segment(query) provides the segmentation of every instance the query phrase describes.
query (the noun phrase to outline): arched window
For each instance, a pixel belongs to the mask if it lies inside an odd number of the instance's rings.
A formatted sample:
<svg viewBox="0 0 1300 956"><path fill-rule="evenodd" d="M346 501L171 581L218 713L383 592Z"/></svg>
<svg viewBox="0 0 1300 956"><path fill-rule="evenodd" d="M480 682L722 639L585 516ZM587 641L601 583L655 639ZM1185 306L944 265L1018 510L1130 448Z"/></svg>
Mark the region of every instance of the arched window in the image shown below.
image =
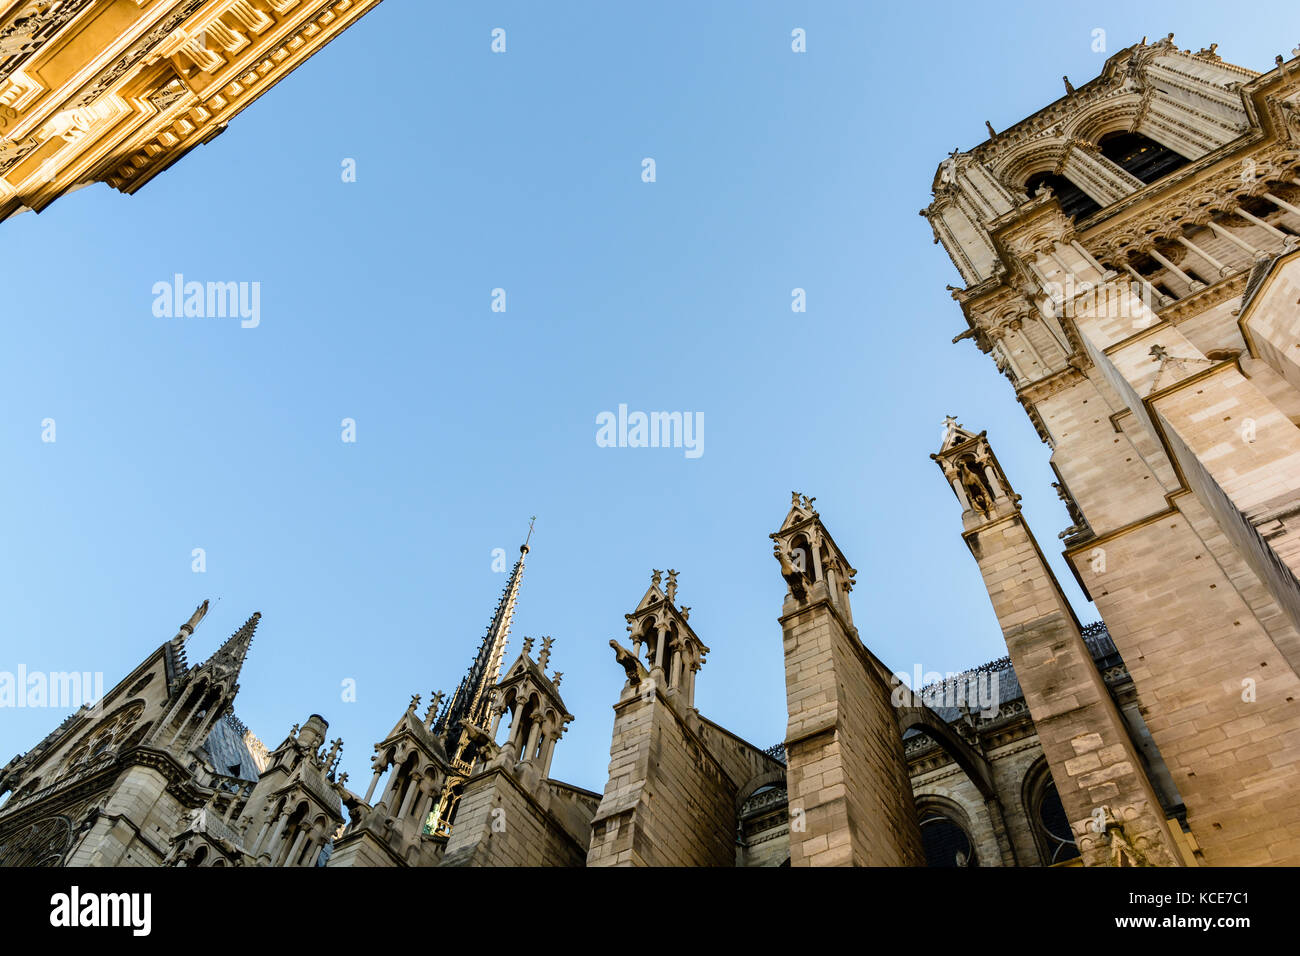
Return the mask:
<svg viewBox="0 0 1300 956"><path fill-rule="evenodd" d="M927 867L961 867L978 865L972 842L964 829L949 817L936 811L923 811L919 822L923 849Z"/></svg>
<svg viewBox="0 0 1300 956"><path fill-rule="evenodd" d="M1049 865L1061 863L1080 856L1068 819L1053 781L1049 779L1040 797L1034 822L1041 830L1046 839L1046 845L1050 853Z"/></svg>
<svg viewBox="0 0 1300 956"><path fill-rule="evenodd" d="M1099 210L1101 206L1070 180L1049 171L1033 174L1024 185L1029 198L1033 198L1040 187L1045 185L1051 188L1065 215L1073 219L1085 217Z"/></svg>
<svg viewBox="0 0 1300 956"><path fill-rule="evenodd" d="M1173 150L1139 133L1127 132L1115 132L1103 136L1098 143L1102 155L1147 185L1187 164L1189 160Z"/></svg>
<svg viewBox="0 0 1300 956"><path fill-rule="evenodd" d="M1025 809L1039 853L1041 864L1047 866L1060 864L1080 856L1069 821L1044 757L1040 758L1026 775L1022 793Z"/></svg>
<svg viewBox="0 0 1300 956"><path fill-rule="evenodd" d="M71 818L59 815L42 819L21 830L11 833L0 846L0 867L53 867L61 865L65 854L71 846L73 836Z"/></svg>

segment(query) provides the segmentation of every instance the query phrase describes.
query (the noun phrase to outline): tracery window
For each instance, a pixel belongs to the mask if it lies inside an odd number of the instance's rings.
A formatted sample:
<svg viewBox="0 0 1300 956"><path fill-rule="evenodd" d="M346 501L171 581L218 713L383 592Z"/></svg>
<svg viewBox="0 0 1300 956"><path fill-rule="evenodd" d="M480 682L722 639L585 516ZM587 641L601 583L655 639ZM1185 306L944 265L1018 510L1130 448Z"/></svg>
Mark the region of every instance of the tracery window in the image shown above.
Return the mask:
<svg viewBox="0 0 1300 956"><path fill-rule="evenodd" d="M135 701L106 718L83 738L82 743L65 759L61 772L65 774L73 772L92 760L120 749L131 736L136 723L144 710L144 702Z"/></svg>
<svg viewBox="0 0 1300 956"><path fill-rule="evenodd" d="M50 816L10 834L0 845L0 867L52 867L60 865L72 842L72 824L70 818L63 816Z"/></svg>
<svg viewBox="0 0 1300 956"><path fill-rule="evenodd" d="M1040 796L1034 821L1041 831L1045 839L1047 849L1050 854L1047 864L1054 865L1080 856L1069 822L1053 781L1049 779Z"/></svg>
<svg viewBox="0 0 1300 956"><path fill-rule="evenodd" d="M927 867L962 867L978 865L972 841L964 828L948 816L933 810L922 812L920 822L922 845Z"/></svg>
<svg viewBox="0 0 1300 956"><path fill-rule="evenodd" d="M1041 864L1047 866L1063 863L1080 856L1070 824L1045 760L1041 757L1026 775L1023 791L1024 808L1039 852Z"/></svg>

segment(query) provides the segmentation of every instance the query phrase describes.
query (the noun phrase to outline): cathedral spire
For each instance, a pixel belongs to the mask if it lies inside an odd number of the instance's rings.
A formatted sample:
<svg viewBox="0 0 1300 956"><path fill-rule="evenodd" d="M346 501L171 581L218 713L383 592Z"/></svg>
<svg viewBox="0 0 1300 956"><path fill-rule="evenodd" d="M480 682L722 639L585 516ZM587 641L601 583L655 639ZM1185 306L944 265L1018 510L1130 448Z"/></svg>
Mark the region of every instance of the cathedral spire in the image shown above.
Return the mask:
<svg viewBox="0 0 1300 956"><path fill-rule="evenodd" d="M232 680L237 678L241 670L260 618L260 612L256 612L200 667L219 671L223 677L228 677Z"/></svg>
<svg viewBox="0 0 1300 956"><path fill-rule="evenodd" d="M526 557L530 550L529 544L536 516L532 516L526 541L520 548L520 555L512 570L488 628L469 671L459 685L446 709L434 725L435 732L450 731L452 736L459 737L461 724L466 721L480 725L487 721L490 702L490 691L498 683L509 633L516 605ZM448 751L455 753L454 743L449 740Z"/></svg>

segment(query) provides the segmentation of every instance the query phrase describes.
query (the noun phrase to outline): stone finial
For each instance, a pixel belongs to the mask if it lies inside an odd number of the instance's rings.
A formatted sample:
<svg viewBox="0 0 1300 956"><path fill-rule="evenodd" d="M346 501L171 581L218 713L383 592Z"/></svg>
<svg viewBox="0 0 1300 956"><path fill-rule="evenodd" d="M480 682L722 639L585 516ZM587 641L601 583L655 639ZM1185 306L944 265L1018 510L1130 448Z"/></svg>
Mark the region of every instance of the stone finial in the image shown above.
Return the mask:
<svg viewBox="0 0 1300 956"><path fill-rule="evenodd" d="M525 637L522 646L522 652L524 656L531 657L531 653L534 645L534 638L530 637Z"/></svg>
<svg viewBox="0 0 1300 956"><path fill-rule="evenodd" d="M1067 74L1063 78L1063 79L1067 95L1073 95L1075 92L1075 88L1070 81Z"/></svg>
<svg viewBox="0 0 1300 956"><path fill-rule="evenodd" d="M802 505L804 509L811 512L815 510L813 506L817 498L804 496L803 499Z"/></svg>
<svg viewBox="0 0 1300 956"><path fill-rule="evenodd" d="M554 687L558 689L562 678L562 672L557 671L551 676L551 681Z"/></svg>
<svg viewBox="0 0 1300 956"><path fill-rule="evenodd" d="M426 728L431 727L433 722L436 718L438 712L445 695L442 691L437 691L432 694L430 704L425 716L424 721Z"/></svg>
<svg viewBox="0 0 1300 956"><path fill-rule="evenodd" d="M421 700L421 695L417 694L413 694L407 709L407 713L414 713L416 710Z"/></svg>
<svg viewBox="0 0 1300 956"><path fill-rule="evenodd" d="M661 583L662 573L659 569L652 569L652 577L651 581L653 587L659 587Z"/></svg>
<svg viewBox="0 0 1300 956"><path fill-rule="evenodd" d="M668 573L668 580L665 595L670 604L674 602L677 588L677 581L678 571L669 568Z"/></svg>
<svg viewBox="0 0 1300 956"><path fill-rule="evenodd" d="M544 673L548 663L554 639L550 636L542 638L542 647L537 660L538 665Z"/></svg>
<svg viewBox="0 0 1300 956"><path fill-rule="evenodd" d="M800 500L801 496L798 491L791 491L792 498L791 505L794 508L798 508L800 505Z"/></svg>
<svg viewBox="0 0 1300 956"><path fill-rule="evenodd" d="M186 623L181 626L180 630L188 636L192 634L206 614L209 607L209 600L205 599L195 610Z"/></svg>
<svg viewBox="0 0 1300 956"><path fill-rule="evenodd" d="M331 742L331 748L324 760L327 772L332 772L341 758L341 753L343 745L343 741L340 737Z"/></svg>
<svg viewBox="0 0 1300 956"><path fill-rule="evenodd" d="M690 607L683 606L679 610L680 615L684 622L689 619Z"/></svg>
<svg viewBox="0 0 1300 956"><path fill-rule="evenodd" d="M297 738L300 732L300 725L297 723L293 724L289 733L290 738L295 739Z"/></svg>
<svg viewBox="0 0 1300 956"><path fill-rule="evenodd" d="M345 771L338 777L337 783L341 787L345 785L349 778L349 774Z"/></svg>

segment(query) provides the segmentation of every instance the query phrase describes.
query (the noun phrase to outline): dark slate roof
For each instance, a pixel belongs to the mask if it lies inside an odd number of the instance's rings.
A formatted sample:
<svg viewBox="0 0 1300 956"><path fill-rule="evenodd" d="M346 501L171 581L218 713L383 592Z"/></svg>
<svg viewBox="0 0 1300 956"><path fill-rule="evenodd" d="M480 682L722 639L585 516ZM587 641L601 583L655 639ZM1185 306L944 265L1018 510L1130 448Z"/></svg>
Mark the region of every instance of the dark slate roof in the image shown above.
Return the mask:
<svg viewBox="0 0 1300 956"><path fill-rule="evenodd" d="M992 703L992 691L996 689L997 706L1001 706L1023 698L1023 691L1009 659L1004 657L964 672L951 678L923 686L919 692L922 700L946 722L952 723L961 719L961 708L953 705L957 699L957 686L964 685L964 696L971 710L978 710L983 700ZM1121 664L1122 660L1103 622L1096 622L1082 628L1082 636L1099 670ZM908 737L920 732L912 728L903 736Z"/></svg>
<svg viewBox="0 0 1300 956"><path fill-rule="evenodd" d="M216 722L204 745L213 766L220 773L252 781L258 780L261 768L245 740L250 731L233 713Z"/></svg>

